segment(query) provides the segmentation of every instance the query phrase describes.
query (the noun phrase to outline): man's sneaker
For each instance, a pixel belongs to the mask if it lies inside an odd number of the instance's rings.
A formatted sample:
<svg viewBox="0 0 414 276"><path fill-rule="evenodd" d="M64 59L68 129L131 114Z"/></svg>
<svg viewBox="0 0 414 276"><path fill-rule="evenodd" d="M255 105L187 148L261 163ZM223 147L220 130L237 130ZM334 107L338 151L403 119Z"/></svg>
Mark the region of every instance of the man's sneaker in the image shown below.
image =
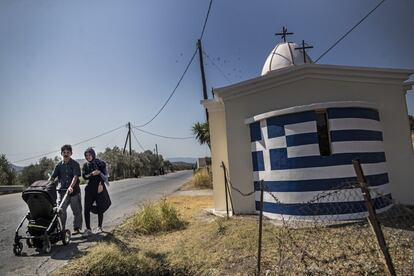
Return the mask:
<svg viewBox="0 0 414 276"><path fill-rule="evenodd" d="M104 232L103 231L102 227L97 227L94 232L97 234Z"/></svg>
<svg viewBox="0 0 414 276"><path fill-rule="evenodd" d="M72 233L72 235L77 235L82 234L80 228L75 228Z"/></svg>
<svg viewBox="0 0 414 276"><path fill-rule="evenodd" d="M83 232L82 237L87 237L91 235L92 235L92 231L89 229L87 229Z"/></svg>

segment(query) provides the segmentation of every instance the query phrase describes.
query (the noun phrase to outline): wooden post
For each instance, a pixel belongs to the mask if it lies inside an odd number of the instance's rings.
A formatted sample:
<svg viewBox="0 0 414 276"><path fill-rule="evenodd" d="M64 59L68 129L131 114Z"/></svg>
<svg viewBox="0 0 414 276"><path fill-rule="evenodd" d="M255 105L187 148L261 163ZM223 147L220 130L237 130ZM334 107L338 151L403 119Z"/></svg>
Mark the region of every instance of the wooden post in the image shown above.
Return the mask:
<svg viewBox="0 0 414 276"><path fill-rule="evenodd" d="M235 215L233 202L232 197L232 195L230 189L229 183L227 179L227 176L226 178L225 181L226 179L225 183L227 190L230 201L230 203L232 215Z"/></svg>
<svg viewBox="0 0 414 276"><path fill-rule="evenodd" d="M257 267L258 276L261 272L261 260L262 240L262 234L263 214L263 196L264 192L263 181L262 179L260 182L260 204L259 223L259 228L258 247Z"/></svg>
<svg viewBox="0 0 414 276"><path fill-rule="evenodd" d="M224 162L222 162L222 166L224 175L225 185L225 195L226 205L226 209L227 219L229 219L229 210L228 201L227 184L227 179L226 168L224 164Z"/></svg>
<svg viewBox="0 0 414 276"><path fill-rule="evenodd" d="M376 237L379 246L385 259L385 263L388 269L390 275L395 276L396 274L393 264L392 259L389 253L383 233L379 222L377 218L376 211L372 203L371 197L361 165L359 160L353 160L352 162L356 173L358 182L360 186L364 199L367 210L369 215L368 218L370 224Z"/></svg>
<svg viewBox="0 0 414 276"><path fill-rule="evenodd" d="M225 183L226 199L226 207L228 208L227 195L230 200L231 210L232 211L232 215L235 215L234 207L232 197L230 190L229 183L227 177L227 171L224 163L223 160L221 166L223 169ZM226 210L228 211L228 209Z"/></svg>

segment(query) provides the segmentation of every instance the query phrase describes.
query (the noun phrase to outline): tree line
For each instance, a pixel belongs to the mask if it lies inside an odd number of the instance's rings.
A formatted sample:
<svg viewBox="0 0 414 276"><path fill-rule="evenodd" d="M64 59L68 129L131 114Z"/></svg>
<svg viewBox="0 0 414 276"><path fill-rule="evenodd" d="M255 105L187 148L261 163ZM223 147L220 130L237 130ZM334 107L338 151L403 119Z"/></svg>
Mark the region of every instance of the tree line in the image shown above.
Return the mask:
<svg viewBox="0 0 414 276"><path fill-rule="evenodd" d="M178 170L191 169L191 166L180 164L176 165L167 160L164 160L163 156L159 154L158 155L149 150L142 152L137 152L133 150L130 155L125 153L119 147L115 146L97 154L98 158L105 161L107 164L110 180L117 180L127 178L144 176L157 175L172 172ZM4 154L0 154L0 185L22 185L27 186L36 181L48 179L48 173L52 173L55 166L61 159L58 157L51 158L43 157L37 163L24 167L20 173L16 172L11 165Z"/></svg>

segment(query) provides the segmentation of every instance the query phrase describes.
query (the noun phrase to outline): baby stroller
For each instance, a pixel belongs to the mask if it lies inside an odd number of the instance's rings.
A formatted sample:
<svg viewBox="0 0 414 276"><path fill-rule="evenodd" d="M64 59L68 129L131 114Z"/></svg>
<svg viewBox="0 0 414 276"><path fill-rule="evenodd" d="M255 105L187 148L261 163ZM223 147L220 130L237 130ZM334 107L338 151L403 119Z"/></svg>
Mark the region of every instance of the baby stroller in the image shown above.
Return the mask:
<svg viewBox="0 0 414 276"><path fill-rule="evenodd" d="M59 216L62 204L64 203L68 195L68 191L66 191L63 199L58 207L56 207L56 186L54 182L41 180L33 183L22 193L23 200L27 203L29 210L28 214L23 218L16 230L13 248L13 252L17 256L21 255L23 247L22 239L25 239L28 247L34 247L42 250L46 253L50 253L51 249L51 245L61 240L64 245L70 244L71 234L69 230L63 230L62 224ZM26 234L23 236L19 235L19 231L26 219L28 222Z"/></svg>

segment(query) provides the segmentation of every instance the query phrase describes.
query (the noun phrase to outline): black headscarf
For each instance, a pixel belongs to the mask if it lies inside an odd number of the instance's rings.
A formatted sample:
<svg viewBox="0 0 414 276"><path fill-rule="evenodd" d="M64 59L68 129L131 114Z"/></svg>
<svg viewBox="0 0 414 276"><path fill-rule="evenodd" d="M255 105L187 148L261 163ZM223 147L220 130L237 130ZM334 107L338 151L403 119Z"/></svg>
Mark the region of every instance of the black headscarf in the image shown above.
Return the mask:
<svg viewBox="0 0 414 276"><path fill-rule="evenodd" d="M85 156L85 158L87 153L91 154L92 158L93 157L92 161L89 162L91 162L96 158L96 154L93 148L91 147L90 147L86 149L84 153Z"/></svg>
<svg viewBox="0 0 414 276"><path fill-rule="evenodd" d="M85 158L87 161L87 166L90 171L91 172L95 170L100 169L100 160L98 159L96 159L96 154L93 148L91 147L90 147L86 149L84 153L85 157ZM90 154L92 156L92 160L90 161L89 162L86 158L86 154Z"/></svg>
<svg viewBox="0 0 414 276"><path fill-rule="evenodd" d="M86 149L84 153L86 159L86 154L88 154L89 153L92 157L93 159L91 161L87 161L87 166L90 171L89 173L97 169L101 171L101 175L100 176L107 186L109 186L107 171L105 162L100 160L96 158L96 154L93 148L91 147L90 147Z"/></svg>

